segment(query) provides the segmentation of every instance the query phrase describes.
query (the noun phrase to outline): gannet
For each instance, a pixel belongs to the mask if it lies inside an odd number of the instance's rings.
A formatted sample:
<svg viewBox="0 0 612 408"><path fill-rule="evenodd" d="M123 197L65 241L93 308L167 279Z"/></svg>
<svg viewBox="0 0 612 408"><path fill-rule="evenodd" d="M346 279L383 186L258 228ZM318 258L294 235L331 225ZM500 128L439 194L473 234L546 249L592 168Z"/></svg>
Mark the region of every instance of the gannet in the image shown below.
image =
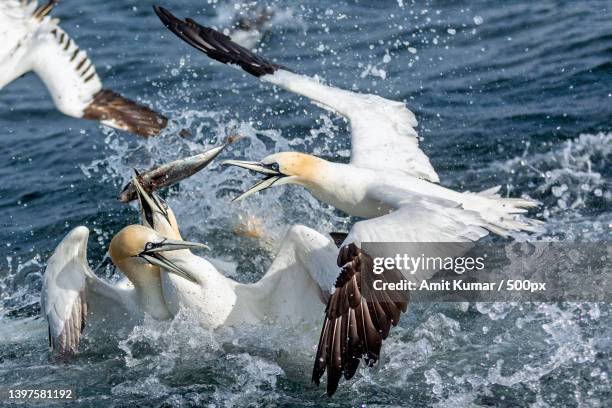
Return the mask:
<svg viewBox="0 0 612 408"><path fill-rule="evenodd" d="M168 251L206 247L201 244L167 239L146 226L132 225L123 229L113 237L109 250L112 261L128 277L113 286L96 276L88 265L87 252L88 228L80 226L72 230L60 243L49 260L43 278L41 301L42 312L49 325L49 342L51 349L61 357L67 358L76 351L86 322L92 321L96 324L126 325L138 323L145 313L156 319L167 319L172 316L168 309L168 302L161 290L161 273L159 267L151 265L150 260L160 257L163 251ZM179 275L183 279L194 279L184 272L166 264L165 272Z"/></svg>
<svg viewBox="0 0 612 408"><path fill-rule="evenodd" d="M292 72L280 65L270 62L233 42L229 37L189 19L182 21L161 7L155 7L156 12L166 27L189 44L221 63L236 65L258 78L308 98L317 105L340 114L349 120L351 128L351 158L349 164L335 163L304 153L284 152L271 155L259 161L229 161L225 162L263 174L265 178L235 200L241 199L270 187L291 184L303 186L318 199L351 215L366 219L355 223L342 243L338 256L339 273L335 290L329 300L316 356L312 379L318 386L321 376L327 371L327 394L333 395L342 376L350 380L363 356L370 367L378 360L383 340L387 337L390 327L398 324L400 313L406 310L406 299L390 302L362 297L358 285L363 266L371 257L394 257L394 253L364 253L361 247L362 242L403 242L408 250L415 243L432 242L462 243L476 241L491 232L504 236L520 231L536 231L541 223L521 216L530 208L537 206L536 202L526 199L500 197L499 186L477 193L455 191L438 184L439 178L428 158L418 146L417 123L415 116L403 103L373 95L356 93L321 84L318 80Z"/></svg>
<svg viewBox="0 0 612 408"><path fill-rule="evenodd" d="M183 242L173 210L156 194L149 191L154 187L152 181L157 178L175 183L185 174L192 174L207 166L234 138L221 145L194 157L164 165L152 172L155 177L146 178L135 175L131 183L139 200L142 227L134 226L126 227L113 238L108 252L112 261L127 277L112 286L96 276L89 267L86 256L89 231L86 227L79 227L70 232L58 246L50 259L44 276L41 300L43 311L49 325L50 347L64 357L75 352L88 315L95 316L97 322L105 319L101 316L111 315L107 320L113 324L120 322L127 326L140 320L146 312L156 319L168 319L173 316L168 309L167 303L161 291L161 273L158 267L143 263L147 257L156 257L160 248L174 250L182 248L200 248L204 245ZM136 251L133 246L139 246L148 239L142 251ZM177 273L187 280L191 278L170 268L169 273ZM149 180L144 187L141 180ZM162 240L164 245L154 246Z"/></svg>
<svg viewBox="0 0 612 408"><path fill-rule="evenodd" d="M51 18L49 14L59 0L50 0L39 7L36 0L1 0L0 5L0 90L4 87L23 75L31 71L38 75L48 90L58 110L71 117L96 120L106 125L146 137L158 134L168 123L165 117L110 90L103 88L94 66L87 56L58 24L59 20Z"/></svg>

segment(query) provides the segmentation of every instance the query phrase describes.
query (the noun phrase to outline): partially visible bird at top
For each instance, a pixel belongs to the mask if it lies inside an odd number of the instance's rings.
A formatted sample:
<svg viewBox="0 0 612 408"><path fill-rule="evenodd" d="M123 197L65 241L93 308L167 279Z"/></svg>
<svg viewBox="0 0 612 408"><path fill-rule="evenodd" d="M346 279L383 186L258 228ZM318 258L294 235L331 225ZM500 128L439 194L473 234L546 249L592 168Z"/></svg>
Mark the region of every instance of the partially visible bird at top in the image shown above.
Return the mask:
<svg viewBox="0 0 612 408"><path fill-rule="evenodd" d="M39 6L36 0L1 0L0 5L0 90L18 78L29 72L34 72L43 82L50 94L57 109L64 114L72 117L99 121L105 125L144 137L154 136L167 126L168 119L162 115L109 89L103 89L101 81L92 62L85 51L81 49L59 25L59 20L49 15L60 0L50 0Z"/></svg>

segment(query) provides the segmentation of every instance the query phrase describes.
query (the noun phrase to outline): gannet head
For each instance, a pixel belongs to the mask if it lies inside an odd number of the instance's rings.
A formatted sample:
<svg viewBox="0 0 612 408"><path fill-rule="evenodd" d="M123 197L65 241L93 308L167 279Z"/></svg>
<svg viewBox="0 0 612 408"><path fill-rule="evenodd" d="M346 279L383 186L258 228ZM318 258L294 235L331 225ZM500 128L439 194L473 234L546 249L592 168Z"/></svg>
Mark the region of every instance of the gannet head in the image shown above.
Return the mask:
<svg viewBox="0 0 612 408"><path fill-rule="evenodd" d="M123 271L128 278L136 285L146 280L148 275L159 272L159 268L182 277L193 282L197 281L192 275L178 267L163 254L164 251L172 251L184 249L209 248L202 244L166 238L150 228L139 225L131 225L124 228L113 237L109 249L110 256L114 264Z"/></svg>
<svg viewBox="0 0 612 408"><path fill-rule="evenodd" d="M273 186L277 186L285 184L295 184L307 186L312 185L316 185L322 176L322 167L325 162L324 160L314 156L296 152L282 152L267 156L259 162L251 161L227 160L222 164L237 166L260 173L266 176L265 178L256 184L250 189L233 199L232 201L239 201L257 192Z"/></svg>
<svg viewBox="0 0 612 408"><path fill-rule="evenodd" d="M143 187L137 171L132 179L133 186L135 186L140 205L141 217L141 221L143 225L152 229L167 238L182 240L178 226L176 218L172 210L164 200L154 192L149 192Z"/></svg>

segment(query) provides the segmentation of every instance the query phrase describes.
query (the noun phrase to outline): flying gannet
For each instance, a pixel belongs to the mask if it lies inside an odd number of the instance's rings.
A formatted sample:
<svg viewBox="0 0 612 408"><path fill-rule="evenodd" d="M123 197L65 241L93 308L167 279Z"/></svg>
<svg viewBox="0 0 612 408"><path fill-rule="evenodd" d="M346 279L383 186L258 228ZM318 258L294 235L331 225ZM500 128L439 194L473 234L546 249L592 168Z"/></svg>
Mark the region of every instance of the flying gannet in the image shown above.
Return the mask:
<svg viewBox="0 0 612 408"><path fill-rule="evenodd" d="M338 113L349 120L351 128L351 158L349 164L335 163L310 155L294 152L277 153L258 161L229 161L225 162L263 174L265 178L235 200L273 186L295 184L305 187L317 198L351 215L367 219L355 223L343 242L338 257L339 272L335 290L328 303L313 371L313 381L318 385L322 375L327 371L327 394L333 395L341 377L349 379L353 376L362 357L370 367L378 360L382 342L387 337L390 327L397 325L401 312L406 310L406 299L389 302L361 297L359 282L363 266L373 257L393 257L393 253L364 253L361 247L362 242L403 242L407 249L416 243L473 242L492 232L506 237L517 231L535 231L541 223L521 216L530 208L537 206L536 202L526 199L501 197L496 187L477 193L459 192L438 185L439 179L428 158L418 146L416 118L403 102L393 101L374 95L356 93L325 85L313 78L294 73L279 65L268 61L231 41L228 37L210 28L199 25L191 19L181 20L162 7L155 7L156 12L166 27L189 44L220 62L237 66L262 80L309 98L314 104Z"/></svg>
<svg viewBox="0 0 612 408"><path fill-rule="evenodd" d="M0 90L4 87L23 75L31 71L38 75L48 90L58 110L71 117L96 120L106 125L145 137L153 136L159 133L167 124L167 119L154 111L103 87L95 68L84 50L80 49L77 45L49 14L59 0L50 0L39 7L36 0L1 0L0 5Z"/></svg>

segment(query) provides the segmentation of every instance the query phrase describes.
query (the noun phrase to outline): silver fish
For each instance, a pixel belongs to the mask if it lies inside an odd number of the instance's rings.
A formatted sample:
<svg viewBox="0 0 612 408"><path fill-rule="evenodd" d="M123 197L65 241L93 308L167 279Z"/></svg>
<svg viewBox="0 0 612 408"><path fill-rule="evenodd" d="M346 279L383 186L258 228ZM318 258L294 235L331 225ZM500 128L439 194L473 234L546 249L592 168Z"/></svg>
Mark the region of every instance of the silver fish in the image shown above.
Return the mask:
<svg viewBox="0 0 612 408"><path fill-rule="evenodd" d="M158 189L172 185L193 175L207 166L228 146L240 138L236 136L229 136L223 144L199 154L170 162L151 169L145 172L141 172L135 171L143 188L148 192L152 192ZM138 198L136 189L131 180L123 189L118 198L120 202L127 203Z"/></svg>

